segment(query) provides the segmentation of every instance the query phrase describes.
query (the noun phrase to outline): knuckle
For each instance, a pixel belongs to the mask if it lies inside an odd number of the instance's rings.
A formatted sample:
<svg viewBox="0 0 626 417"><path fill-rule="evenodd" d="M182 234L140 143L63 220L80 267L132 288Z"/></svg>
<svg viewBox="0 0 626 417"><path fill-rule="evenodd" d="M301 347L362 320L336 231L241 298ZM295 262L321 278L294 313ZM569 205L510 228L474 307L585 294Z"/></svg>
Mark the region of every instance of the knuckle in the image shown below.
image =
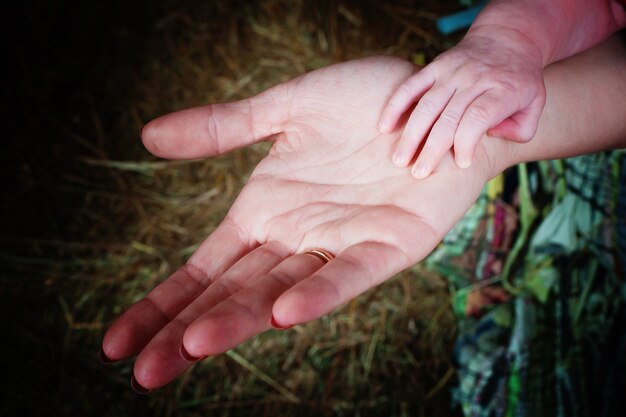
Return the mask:
<svg viewBox="0 0 626 417"><path fill-rule="evenodd" d="M493 89L496 89L504 93L514 93L519 91L520 89L518 83L513 80L507 79L499 79L494 81Z"/></svg>
<svg viewBox="0 0 626 417"><path fill-rule="evenodd" d="M476 104L478 105L473 105L467 110L466 115L469 121L474 122L480 124L486 124L490 120L491 112L488 108L481 104Z"/></svg>
<svg viewBox="0 0 626 417"><path fill-rule="evenodd" d="M402 98L410 96L413 94L413 90L411 80L411 78L400 85L397 90L396 95L395 97Z"/></svg>
<svg viewBox="0 0 626 417"><path fill-rule="evenodd" d="M436 103L432 100L428 98L422 98L418 103L415 109L415 113L419 115L428 116L430 117L437 113L438 109Z"/></svg>
<svg viewBox="0 0 626 417"><path fill-rule="evenodd" d="M243 285L242 285L234 280L230 279L219 279L214 282L230 297L243 290Z"/></svg>
<svg viewBox="0 0 626 417"><path fill-rule="evenodd" d="M220 154L220 149L221 147L219 141L220 139L219 134L219 130L214 106L210 105L207 108L207 116L206 125L209 141L209 146L211 154Z"/></svg>
<svg viewBox="0 0 626 417"><path fill-rule="evenodd" d="M291 275L287 271L283 271L278 269L275 269L268 274L273 279L278 283L284 287L289 288L296 284L297 280Z"/></svg>
<svg viewBox="0 0 626 417"><path fill-rule="evenodd" d="M461 117L460 113L452 110L446 110L440 115L439 119L439 123L444 127L450 129L455 129L459 122Z"/></svg>

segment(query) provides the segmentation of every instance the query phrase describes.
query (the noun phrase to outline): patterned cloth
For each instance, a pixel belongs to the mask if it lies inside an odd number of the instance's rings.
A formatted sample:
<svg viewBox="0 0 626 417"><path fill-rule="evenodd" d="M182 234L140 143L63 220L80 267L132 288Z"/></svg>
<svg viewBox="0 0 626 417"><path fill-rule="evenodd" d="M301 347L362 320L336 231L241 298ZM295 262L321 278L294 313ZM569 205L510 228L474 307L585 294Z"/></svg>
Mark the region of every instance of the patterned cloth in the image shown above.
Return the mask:
<svg viewBox="0 0 626 417"><path fill-rule="evenodd" d="M429 258L426 265L449 278L453 308L458 318L458 337L454 353L458 368L459 384L454 396L467 417L534 417L549 416L578 417L623 416L626 393L626 289L624 274L626 259L626 152L622 150L562 160L520 165L490 182L478 201Z"/></svg>

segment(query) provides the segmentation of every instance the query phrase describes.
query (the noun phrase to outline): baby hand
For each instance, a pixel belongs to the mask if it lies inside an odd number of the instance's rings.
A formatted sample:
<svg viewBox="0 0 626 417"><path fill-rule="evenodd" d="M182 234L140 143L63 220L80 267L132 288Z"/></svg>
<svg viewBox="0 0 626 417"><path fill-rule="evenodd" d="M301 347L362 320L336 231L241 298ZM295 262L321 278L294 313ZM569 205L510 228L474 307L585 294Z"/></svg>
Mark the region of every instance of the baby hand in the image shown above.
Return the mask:
<svg viewBox="0 0 626 417"><path fill-rule="evenodd" d="M408 78L394 93L382 114L378 129L384 134L393 130L401 116L416 102L393 155L394 165L405 167L412 161L423 140L427 138L412 169L412 174L418 178L424 178L430 174L447 151L453 147L456 164L462 168L470 166L477 145L485 133L517 142L528 142L534 136L545 101L542 55L536 45L522 33L510 28L491 25L473 28L459 44L441 55L428 65Z"/></svg>

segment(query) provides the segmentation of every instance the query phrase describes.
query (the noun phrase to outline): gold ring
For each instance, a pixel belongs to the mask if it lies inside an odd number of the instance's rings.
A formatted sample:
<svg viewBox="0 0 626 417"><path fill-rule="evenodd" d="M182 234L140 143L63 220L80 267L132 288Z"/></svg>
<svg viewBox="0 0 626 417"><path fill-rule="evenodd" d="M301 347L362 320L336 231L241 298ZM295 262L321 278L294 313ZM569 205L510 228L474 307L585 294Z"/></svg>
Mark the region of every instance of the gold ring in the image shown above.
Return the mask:
<svg viewBox="0 0 626 417"><path fill-rule="evenodd" d="M331 253L330 252L320 248L316 248L305 251L304 254L312 255L318 258L324 262L325 264L329 262L336 257Z"/></svg>

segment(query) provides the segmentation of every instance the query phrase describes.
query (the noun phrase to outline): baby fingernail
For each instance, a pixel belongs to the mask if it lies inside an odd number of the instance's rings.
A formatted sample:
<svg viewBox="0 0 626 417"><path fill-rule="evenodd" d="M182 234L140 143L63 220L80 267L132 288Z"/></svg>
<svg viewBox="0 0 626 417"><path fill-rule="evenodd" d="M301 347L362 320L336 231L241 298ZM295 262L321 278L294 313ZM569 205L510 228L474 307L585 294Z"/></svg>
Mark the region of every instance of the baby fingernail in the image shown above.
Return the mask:
<svg viewBox="0 0 626 417"><path fill-rule="evenodd" d="M200 357L196 357L188 353L185 348L183 344L181 344L179 349L179 353L182 358L187 361L191 362L195 362L204 358Z"/></svg>
<svg viewBox="0 0 626 417"><path fill-rule="evenodd" d="M293 327L293 325L280 325L276 320L272 314L270 322L273 328L274 327L275 329L284 330L289 329Z"/></svg>
<svg viewBox="0 0 626 417"><path fill-rule="evenodd" d="M487 136L488 136L492 138L506 140L506 138L502 135L500 135L491 131L488 131L486 132Z"/></svg>
<svg viewBox="0 0 626 417"><path fill-rule="evenodd" d="M379 124L378 128L379 132L384 134L387 133L388 133L389 127L389 123L386 121L381 121Z"/></svg>
<svg viewBox="0 0 626 417"><path fill-rule="evenodd" d="M456 163L458 167L464 169L470 167L471 163L471 161L470 159L460 158L456 160Z"/></svg>
<svg viewBox="0 0 626 417"><path fill-rule="evenodd" d="M151 390L144 387L136 381L134 374L131 378L131 388L138 394L145 395L152 391Z"/></svg>
<svg viewBox="0 0 626 417"><path fill-rule="evenodd" d="M423 166L414 166L411 173L414 177L418 179L422 179L426 177L428 173L427 167Z"/></svg>
<svg viewBox="0 0 626 417"><path fill-rule="evenodd" d="M405 160L406 158L404 154L400 152L397 152L393 155L392 160L392 161L396 166L401 167L405 165L406 164Z"/></svg>

